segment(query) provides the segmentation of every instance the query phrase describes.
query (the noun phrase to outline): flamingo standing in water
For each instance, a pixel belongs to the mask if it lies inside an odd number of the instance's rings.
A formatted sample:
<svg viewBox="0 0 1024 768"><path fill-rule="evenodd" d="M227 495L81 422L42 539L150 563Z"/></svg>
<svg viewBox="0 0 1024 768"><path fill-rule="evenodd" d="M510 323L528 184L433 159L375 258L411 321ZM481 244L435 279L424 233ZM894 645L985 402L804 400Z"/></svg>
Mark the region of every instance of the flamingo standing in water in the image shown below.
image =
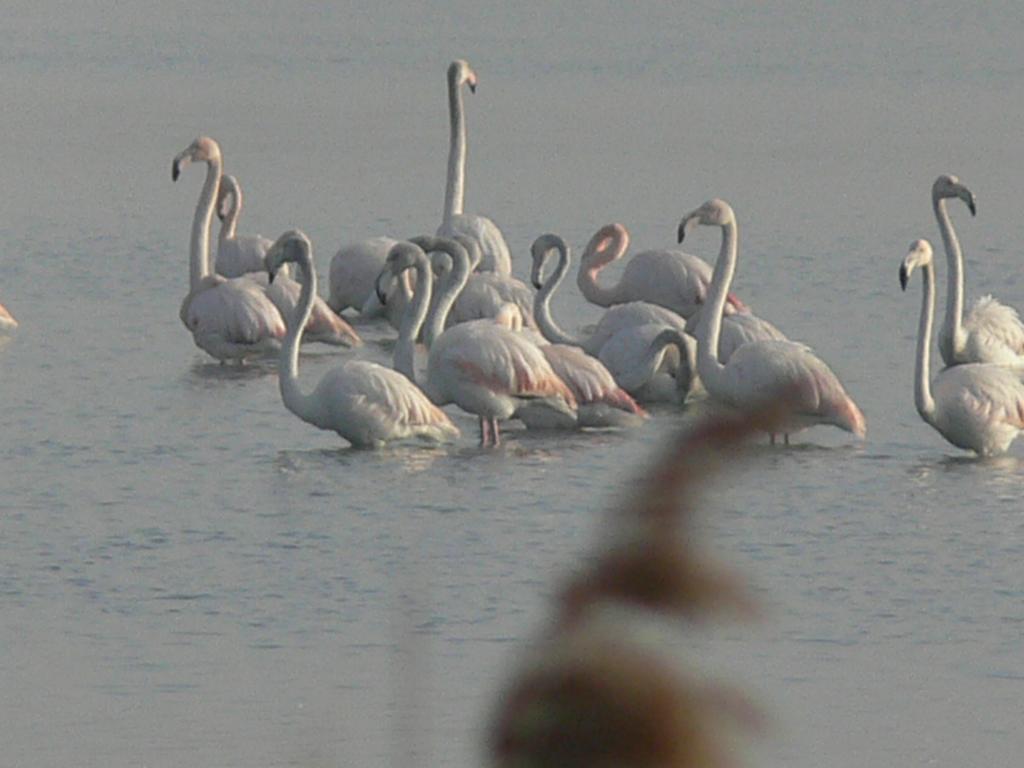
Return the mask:
<svg viewBox="0 0 1024 768"><path fill-rule="evenodd" d="M571 390L554 372L541 351L520 334L490 319L470 321L444 330L446 316L469 274L469 255L455 240L435 237L418 237L407 243L400 243L392 249L381 277L396 276L409 269L415 270L416 292L402 326L395 354L395 367L415 382L414 345L428 311L432 280L431 269L425 251L443 251L452 256L453 267L423 329L423 338L429 352L426 378L421 386L435 404L455 403L464 410L479 416L481 446L500 446L499 421L511 418L522 407L545 408L575 420L576 402Z"/></svg>
<svg viewBox="0 0 1024 768"><path fill-rule="evenodd" d="M271 281L284 263L297 263L301 280L301 293L297 314L288 317L288 329L282 349L279 370L279 384L284 405L301 419L322 429L334 431L358 448L376 448L389 441L413 438L441 441L457 438L459 431L446 414L432 403L414 383L400 373L369 361L349 360L324 375L312 393L303 393L298 380L298 349L316 294L316 275L310 242L302 232L292 230L282 235L267 253L266 265Z"/></svg>
<svg viewBox="0 0 1024 768"><path fill-rule="evenodd" d="M261 236L237 236L237 223L242 202L241 188L236 178L229 174L222 174L218 197L217 212L223 221L218 240L217 271L226 277L245 277L257 281L284 318L296 312L301 289L300 285L290 276L287 266L279 270L277 278L273 283L266 285L265 256L273 242ZM333 312L319 296L314 295L313 307L302 338L304 343L321 343L337 346L353 347L362 345L360 337L346 321Z"/></svg>
<svg viewBox="0 0 1024 768"><path fill-rule="evenodd" d="M974 195L955 175L940 175L934 183L932 190L933 209L941 232L948 262L947 302L944 322L939 332L939 350L947 366L976 362L991 363L1014 366L1024 366L1024 326L1016 310L1001 303L991 296L982 297L972 307L966 318L963 317L964 292L964 268L961 247L952 225L945 201L956 197L964 201L973 216L977 213Z"/></svg>
<svg viewBox="0 0 1024 768"><path fill-rule="evenodd" d="M1024 427L1024 371L991 363L969 363L944 368L929 384L930 372L929 352L935 303L935 286L932 247L928 241L922 239L914 242L900 266L900 283L904 291L914 269L920 268L923 275L923 291L919 325L915 374L915 406L923 419L953 445L987 456L1004 453Z"/></svg>
<svg viewBox="0 0 1024 768"><path fill-rule="evenodd" d="M608 264L623 257L629 246L629 234L623 225L615 223L600 228L589 241L581 258L577 281L580 290L589 302L605 307L637 301L644 301L664 307L687 319L696 313L705 302L711 277L711 267L698 257L676 250L648 250L634 255L629 261L618 283L611 287L603 287L598 282L598 274ZM730 293L726 312L745 310L745 305Z"/></svg>
<svg viewBox="0 0 1024 768"><path fill-rule="evenodd" d="M504 275L511 275L511 258L508 246L501 231L489 217L464 213L467 137L462 90L462 85L467 85L472 92L476 90L477 76L466 60L456 60L448 67L447 76L450 124L450 138L443 220L437 231L438 236L452 238L460 235L473 238L479 243L482 253L479 269L483 271L492 271Z"/></svg>
<svg viewBox="0 0 1024 768"><path fill-rule="evenodd" d="M745 412L762 407L768 398L785 397L790 411L782 430L788 443L789 433L818 424L832 424L861 437L866 434L866 424L863 414L846 392L836 375L807 346L790 341L772 340L752 342L739 347L725 363L720 362L718 351L723 312L736 266L738 229L733 209L724 200L714 199L684 217L678 228L679 241L695 225L717 226L722 229L722 244L708 292L707 301L697 332L697 364L700 377L710 397Z"/></svg>
<svg viewBox="0 0 1024 768"><path fill-rule="evenodd" d="M285 325L278 310L257 283L246 278L228 279L214 273L210 267L209 246L210 232L216 196L222 173L222 157L218 143L209 137L199 137L173 159L172 180L176 181L184 167L193 162L205 162L208 166L206 176L194 216L190 240L190 291L181 304L180 318L191 333L197 346L222 362L233 360L244 361L246 357L278 351L285 332Z"/></svg>

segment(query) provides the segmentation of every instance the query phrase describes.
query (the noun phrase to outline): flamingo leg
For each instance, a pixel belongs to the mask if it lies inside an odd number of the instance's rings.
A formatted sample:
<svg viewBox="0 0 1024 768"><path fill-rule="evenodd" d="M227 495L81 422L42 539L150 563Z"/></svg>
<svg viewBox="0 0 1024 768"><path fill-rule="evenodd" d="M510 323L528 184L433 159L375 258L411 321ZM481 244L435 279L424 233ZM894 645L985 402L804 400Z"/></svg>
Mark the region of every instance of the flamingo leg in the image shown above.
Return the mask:
<svg viewBox="0 0 1024 768"><path fill-rule="evenodd" d="M770 434L770 445L775 445L776 441L776 437L774 432L768 434Z"/></svg>
<svg viewBox="0 0 1024 768"><path fill-rule="evenodd" d="M493 438L493 444L495 447L500 446L501 442L500 435L499 423L497 417L492 417L490 421L491 421L491 426Z"/></svg>
<svg viewBox="0 0 1024 768"><path fill-rule="evenodd" d="M480 447L487 447L490 443L490 424L489 420L482 416L479 417L480 429Z"/></svg>
<svg viewBox="0 0 1024 768"><path fill-rule="evenodd" d="M784 433L784 443L787 447L790 443L789 438L789 433Z"/></svg>

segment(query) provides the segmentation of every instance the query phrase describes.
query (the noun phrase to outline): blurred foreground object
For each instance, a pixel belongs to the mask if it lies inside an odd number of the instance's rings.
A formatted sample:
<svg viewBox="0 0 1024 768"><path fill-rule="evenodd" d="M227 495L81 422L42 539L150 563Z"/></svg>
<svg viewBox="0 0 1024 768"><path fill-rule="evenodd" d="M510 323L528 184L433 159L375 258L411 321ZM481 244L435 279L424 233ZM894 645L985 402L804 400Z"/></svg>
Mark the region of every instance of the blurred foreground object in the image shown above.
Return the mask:
<svg viewBox="0 0 1024 768"><path fill-rule="evenodd" d="M503 693L487 732L488 763L503 768L723 768L736 765L732 737L739 731L753 731L761 726L761 715L740 692L683 670L679 662L640 640L628 621L608 616L612 604L690 620L714 614L730 613L750 616L754 606L737 580L703 556L695 540L693 526L694 501L700 486L727 457L747 438L784 423L789 410L778 404L741 416L718 415L691 426L673 438L641 483L636 497L621 502L611 517L607 544L560 590L551 627L531 651Z"/></svg>

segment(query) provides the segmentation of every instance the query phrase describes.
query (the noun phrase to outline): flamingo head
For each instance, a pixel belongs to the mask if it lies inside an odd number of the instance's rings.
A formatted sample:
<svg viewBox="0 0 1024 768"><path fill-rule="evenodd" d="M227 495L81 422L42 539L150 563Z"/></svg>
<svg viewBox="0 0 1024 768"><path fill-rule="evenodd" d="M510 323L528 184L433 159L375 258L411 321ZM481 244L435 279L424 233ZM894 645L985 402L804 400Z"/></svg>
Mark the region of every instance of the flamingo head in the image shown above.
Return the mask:
<svg viewBox="0 0 1024 768"><path fill-rule="evenodd" d="M410 239L410 242L418 246L425 253L431 253L442 252L449 257L453 271L456 267L460 270L459 274L468 274L472 267L470 252L459 240L444 237L430 236L418 236Z"/></svg>
<svg viewBox="0 0 1024 768"><path fill-rule="evenodd" d="M284 264L289 263L307 264L311 269L312 265L312 245L307 236L301 230L293 229L285 232L278 238L264 256L264 265L267 271L269 280L273 282L274 278Z"/></svg>
<svg viewBox="0 0 1024 768"><path fill-rule="evenodd" d="M217 197L216 210L217 215L220 220L224 221L232 210L237 204L240 194L239 186L236 178L229 174L224 174L221 179Z"/></svg>
<svg viewBox="0 0 1024 768"><path fill-rule="evenodd" d="M568 254L568 248L563 238L555 234L548 233L538 237L531 246L531 256L532 260L531 273L531 283L538 291L543 287L542 278L543 267L549 253L553 250L557 250L564 254Z"/></svg>
<svg viewBox="0 0 1024 768"><path fill-rule="evenodd" d="M932 193L933 202L948 198L958 198L964 201L973 216L976 215L976 200L974 194L954 175L944 174L939 176L933 184Z"/></svg>
<svg viewBox="0 0 1024 768"><path fill-rule="evenodd" d="M221 152L219 146L215 140L209 137L201 136L193 141L190 145L173 159L172 166L172 181L176 181L180 175L181 171L191 162L211 162L221 160Z"/></svg>
<svg viewBox="0 0 1024 768"><path fill-rule="evenodd" d="M735 224L735 215L732 208L726 201L717 198L709 201L685 216L681 221L677 229L678 242L682 243L687 232L691 231L696 226L701 225L723 227Z"/></svg>
<svg viewBox="0 0 1024 768"><path fill-rule="evenodd" d="M899 274L901 289L906 290L909 279L914 269L920 267L931 267L933 256L933 250L929 241L925 239L917 239L911 245L909 251L901 263Z"/></svg>
<svg viewBox="0 0 1024 768"><path fill-rule="evenodd" d="M448 77L451 88L456 89L464 83L467 84L471 92L475 93L477 82L477 75L466 60L458 59L451 63L448 70Z"/></svg>
<svg viewBox="0 0 1024 768"><path fill-rule="evenodd" d="M387 293L390 288L391 280L400 276L407 270L420 263L426 263L427 258L422 248L417 244L411 241L400 241L391 247L387 255L384 266L375 281L375 289L377 296L381 303L386 305Z"/></svg>

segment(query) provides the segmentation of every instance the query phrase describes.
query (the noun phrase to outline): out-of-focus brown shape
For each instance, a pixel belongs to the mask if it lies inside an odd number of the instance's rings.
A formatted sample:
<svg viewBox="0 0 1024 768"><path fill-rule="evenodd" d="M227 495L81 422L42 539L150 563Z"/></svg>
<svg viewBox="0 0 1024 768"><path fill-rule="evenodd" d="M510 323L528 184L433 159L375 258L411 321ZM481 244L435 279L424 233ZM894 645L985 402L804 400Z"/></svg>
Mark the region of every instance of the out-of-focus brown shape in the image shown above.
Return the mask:
<svg viewBox="0 0 1024 768"><path fill-rule="evenodd" d="M757 711L740 692L689 676L656 651L632 639L626 627L601 619L599 607L619 603L692 618L725 610L747 612L753 608L739 582L699 553L691 531L696 491L730 451L751 434L769 431L787 415L784 402L744 416L717 415L679 433L656 461L634 497L613 514L610 545L568 582L558 598L553 625L502 697L488 733L489 763L504 768L729 768L735 764L728 736L737 724L749 728L761 725Z"/></svg>

